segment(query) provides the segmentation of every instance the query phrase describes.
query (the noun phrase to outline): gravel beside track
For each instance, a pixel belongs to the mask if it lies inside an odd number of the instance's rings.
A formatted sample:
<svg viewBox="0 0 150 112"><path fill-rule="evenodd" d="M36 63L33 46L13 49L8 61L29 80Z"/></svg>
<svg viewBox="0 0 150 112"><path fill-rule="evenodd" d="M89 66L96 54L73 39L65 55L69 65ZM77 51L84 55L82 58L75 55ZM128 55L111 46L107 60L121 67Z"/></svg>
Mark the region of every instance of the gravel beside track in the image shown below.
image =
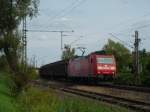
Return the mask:
<svg viewBox="0 0 150 112"><path fill-rule="evenodd" d="M126 99L138 101L146 103L149 103L150 105L150 93L140 92L128 90L118 89L114 88L102 87L97 87L91 86L81 85L77 86L79 85L75 86L70 87L76 89L80 90L89 91L96 93L104 94L106 95L115 96L120 98L124 98Z"/></svg>
<svg viewBox="0 0 150 112"><path fill-rule="evenodd" d="M133 86L121 85L110 83L100 83L96 86L102 86L106 87L115 88L126 90L130 90L140 92L145 92L150 93L150 88L149 87L135 86Z"/></svg>

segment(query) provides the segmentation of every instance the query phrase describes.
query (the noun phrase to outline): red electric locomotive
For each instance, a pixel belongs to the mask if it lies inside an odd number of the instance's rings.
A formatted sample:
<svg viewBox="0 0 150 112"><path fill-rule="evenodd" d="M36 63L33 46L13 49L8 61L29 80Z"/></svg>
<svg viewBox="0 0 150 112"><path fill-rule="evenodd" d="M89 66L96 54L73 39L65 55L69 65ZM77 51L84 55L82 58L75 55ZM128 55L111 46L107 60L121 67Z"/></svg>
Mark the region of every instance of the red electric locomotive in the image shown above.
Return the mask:
<svg viewBox="0 0 150 112"><path fill-rule="evenodd" d="M116 75L116 64L115 59L113 55L100 54L95 52L96 53L91 53L91 54L85 57L80 57L70 60L68 64L68 77L81 77L86 78L87 76L87 78L91 77L95 78L100 77L115 77Z"/></svg>

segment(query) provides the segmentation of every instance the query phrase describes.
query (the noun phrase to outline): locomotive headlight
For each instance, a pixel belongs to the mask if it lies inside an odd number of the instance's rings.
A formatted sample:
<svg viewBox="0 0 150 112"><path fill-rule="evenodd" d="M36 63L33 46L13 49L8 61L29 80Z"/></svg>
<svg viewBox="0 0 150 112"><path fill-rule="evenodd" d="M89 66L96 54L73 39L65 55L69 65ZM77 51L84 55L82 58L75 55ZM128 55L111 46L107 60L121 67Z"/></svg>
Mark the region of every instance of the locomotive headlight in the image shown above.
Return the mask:
<svg viewBox="0 0 150 112"><path fill-rule="evenodd" d="M115 70L115 67L110 67L111 70Z"/></svg>
<svg viewBox="0 0 150 112"><path fill-rule="evenodd" d="M103 69L103 67L99 66L98 67L99 70Z"/></svg>

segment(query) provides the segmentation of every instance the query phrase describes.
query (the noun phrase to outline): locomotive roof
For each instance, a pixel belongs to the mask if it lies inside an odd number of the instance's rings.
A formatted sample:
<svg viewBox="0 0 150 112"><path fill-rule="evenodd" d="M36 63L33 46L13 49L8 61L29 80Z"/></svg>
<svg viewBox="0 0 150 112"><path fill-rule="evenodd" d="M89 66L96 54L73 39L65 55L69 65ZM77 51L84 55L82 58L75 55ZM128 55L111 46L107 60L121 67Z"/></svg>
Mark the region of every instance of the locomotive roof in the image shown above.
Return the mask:
<svg viewBox="0 0 150 112"><path fill-rule="evenodd" d="M100 55L107 55L106 51L102 50L100 51L96 51L89 54L85 56L77 56L72 59L74 59L87 58L91 55L93 54Z"/></svg>
<svg viewBox="0 0 150 112"><path fill-rule="evenodd" d="M101 51L97 51L90 53L93 54L97 54L102 55L106 55L106 51L102 50Z"/></svg>

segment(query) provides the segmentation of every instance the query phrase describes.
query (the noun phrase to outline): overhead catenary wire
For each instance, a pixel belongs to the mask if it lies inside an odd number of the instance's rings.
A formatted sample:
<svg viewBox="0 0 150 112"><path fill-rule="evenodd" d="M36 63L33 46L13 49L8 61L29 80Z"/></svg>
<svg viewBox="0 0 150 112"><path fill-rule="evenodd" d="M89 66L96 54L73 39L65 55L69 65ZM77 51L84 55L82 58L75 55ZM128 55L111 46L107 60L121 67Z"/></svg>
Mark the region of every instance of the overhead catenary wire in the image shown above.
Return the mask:
<svg viewBox="0 0 150 112"><path fill-rule="evenodd" d="M53 31L47 30L27 30L25 31L32 32L54 32L62 34L61 35L61 51L63 51L63 36L68 36L63 34L65 32L75 32L72 30L73 31L60 30L55 31L54 29Z"/></svg>
<svg viewBox="0 0 150 112"><path fill-rule="evenodd" d="M70 13L75 9L85 2L86 1L88 0L74 0L70 5L64 8L59 12L49 19L50 22L49 25L46 26L46 28L50 27L54 27L52 26L54 21L55 20L59 18L62 18L69 14ZM65 26L67 25L64 24L64 23L60 23ZM70 27L69 25L69 29L72 29L71 25ZM42 26L40 25L33 25L36 26ZM67 26L68 27L68 24Z"/></svg>
<svg viewBox="0 0 150 112"><path fill-rule="evenodd" d="M50 18L50 22L51 21L55 19L65 12L66 11L68 10L78 2L81 0L74 0L70 5L64 8L59 12L54 15L54 16Z"/></svg>
<svg viewBox="0 0 150 112"><path fill-rule="evenodd" d="M51 30L32 30L30 29L25 31L32 32L75 32L73 30L71 31L63 31L59 30L55 31Z"/></svg>
<svg viewBox="0 0 150 112"><path fill-rule="evenodd" d="M143 28L150 27L150 24L145 24L147 25L143 25L136 28L138 29L142 29Z"/></svg>
<svg viewBox="0 0 150 112"><path fill-rule="evenodd" d="M80 2L79 2L69 10L65 13L61 16L63 17L68 14L70 13L75 9L87 1L88 0L80 0Z"/></svg>
<svg viewBox="0 0 150 112"><path fill-rule="evenodd" d="M142 21L138 19L136 21L135 18L130 18L132 19L128 19L115 25L110 28L111 29L113 29L117 27L117 28L123 26L123 23L125 25L130 22L132 21L131 25L132 24L134 23L132 22L136 23ZM150 16L150 12L147 13L143 15L138 17L139 18L143 19L144 18Z"/></svg>
<svg viewBox="0 0 150 112"><path fill-rule="evenodd" d="M76 0L74 1L70 4L72 5L67 7L71 8L69 12L69 10L65 10L68 8L64 8L61 12L63 13L60 13L60 16L58 12L58 14L56 14L56 18L57 16L60 17L58 16L63 17L65 15L66 15L70 12L75 8L79 6L78 5L82 4L82 2L85 2L87 0ZM149 16L149 12L148 14L145 14L142 16L141 17ZM147 26L149 25L145 25L141 27L140 28L148 27ZM54 20L55 18L55 17L53 18ZM79 4L77 5L75 4Z"/></svg>
<svg viewBox="0 0 150 112"><path fill-rule="evenodd" d="M35 29L39 28L41 29L41 28L58 28L63 27L61 28L72 30L73 29L72 26L71 26L68 24L63 23L61 22L62 23L57 23L57 25L52 25L50 26L48 25L45 27L45 25L39 24L32 24L28 26L29 28L33 29L37 28Z"/></svg>
<svg viewBox="0 0 150 112"><path fill-rule="evenodd" d="M80 40L82 40L80 39L84 37L82 36L79 37L79 38L71 42L69 45L71 45L75 43Z"/></svg>
<svg viewBox="0 0 150 112"><path fill-rule="evenodd" d="M110 35L114 38L118 40L124 44L125 45L133 49L134 47L126 42L122 40L113 34L111 33L108 34Z"/></svg>
<svg viewBox="0 0 150 112"><path fill-rule="evenodd" d="M145 25L140 25L136 27L132 28L134 27L130 28L128 28L122 31L125 31L130 32L138 29L139 30L149 27L150 27L150 24L143 24ZM123 35L122 32L121 35ZM119 34L120 34L120 33L119 32ZM145 38L144 37L144 39L145 39ZM130 43L131 43L131 42L130 41Z"/></svg>
<svg viewBox="0 0 150 112"><path fill-rule="evenodd" d="M115 26L115 27L111 27L113 28L117 28L116 27L117 26L120 26L118 27L122 26L123 23L127 23L131 21L134 21L134 23L130 23L130 26L132 27L128 28L127 28L123 30L121 30L120 33L118 33L116 34L120 34L123 35L123 33L121 33L122 32L126 32L124 31L130 32L138 29L138 30L148 27L150 27L150 24L138 25L140 26L135 27L131 26L131 25L135 24L139 24L137 23L144 20L138 20L140 19L135 20L135 18L131 18L133 19L128 19L128 20L120 23L116 25ZM142 19L146 17L150 16L150 12L148 13L147 13L137 18L142 18ZM131 44L130 46L127 42L124 41L124 43L121 39L122 43L123 43L127 46L131 48ZM118 39L117 37L116 39L120 41L119 37ZM113 35L114 39L116 36L114 37ZM131 43L131 42L130 41L130 43ZM132 46L132 48L133 48L133 47Z"/></svg>
<svg viewBox="0 0 150 112"><path fill-rule="evenodd" d="M50 19L51 22L50 22L49 26L53 24L52 22L56 19L65 17L67 15L73 11L75 9L88 0L76 0L76 1L75 5L73 5L66 9L68 10L64 11L63 10L60 12L63 12L56 15L56 16ZM69 10L69 8L70 8L70 9Z"/></svg>

